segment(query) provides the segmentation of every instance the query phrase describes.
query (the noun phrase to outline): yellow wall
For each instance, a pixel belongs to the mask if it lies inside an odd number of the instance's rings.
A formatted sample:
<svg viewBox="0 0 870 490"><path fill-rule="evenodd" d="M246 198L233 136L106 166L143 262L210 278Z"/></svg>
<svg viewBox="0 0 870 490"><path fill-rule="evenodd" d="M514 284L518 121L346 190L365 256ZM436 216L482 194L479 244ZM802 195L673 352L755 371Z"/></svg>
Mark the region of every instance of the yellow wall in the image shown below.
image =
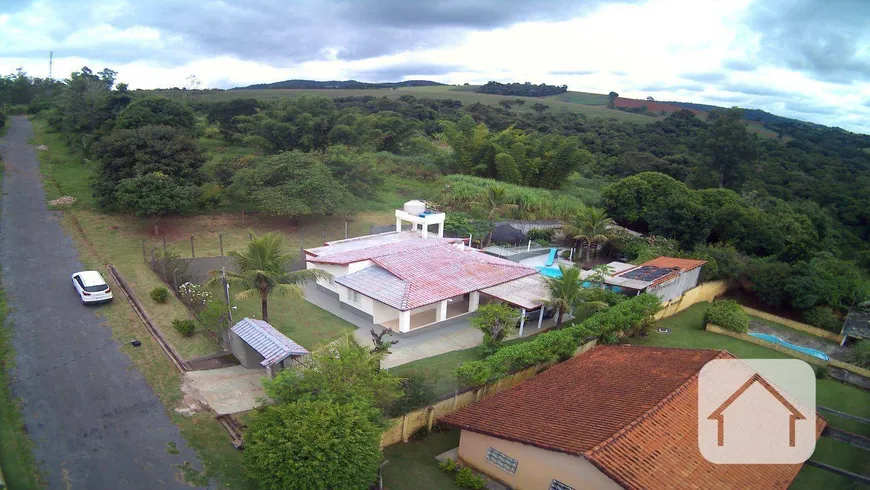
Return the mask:
<svg viewBox="0 0 870 490"><path fill-rule="evenodd" d="M702 283L696 287L685 292L682 296L664 304L661 310L655 315L655 319L662 319L673 315L699 302L709 302L726 292L729 288L729 283L723 280Z"/></svg>
<svg viewBox="0 0 870 490"><path fill-rule="evenodd" d="M796 330L800 331L836 342L841 343L843 339L841 335L837 334L799 322L778 316L765 312L744 306L740 306L748 314L760 318L780 324Z"/></svg>
<svg viewBox="0 0 870 490"><path fill-rule="evenodd" d="M553 478L576 489L601 490L616 490L622 488L582 457L546 450L469 431L462 430L459 448L459 457L461 461L514 489L521 490L541 490L549 488ZM511 474L486 460L487 451L491 447L518 461L516 473Z"/></svg>

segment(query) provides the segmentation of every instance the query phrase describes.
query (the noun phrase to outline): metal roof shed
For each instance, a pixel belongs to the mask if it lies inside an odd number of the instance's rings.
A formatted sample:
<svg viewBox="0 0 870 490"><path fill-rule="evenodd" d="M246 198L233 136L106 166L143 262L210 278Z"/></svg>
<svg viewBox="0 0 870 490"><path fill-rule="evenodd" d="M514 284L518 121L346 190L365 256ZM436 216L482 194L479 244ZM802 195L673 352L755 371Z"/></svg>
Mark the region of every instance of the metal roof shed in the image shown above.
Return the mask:
<svg viewBox="0 0 870 490"><path fill-rule="evenodd" d="M261 320L252 319L245 317L230 329L232 333L230 343L233 354L238 358L242 365L248 368L265 367L273 377L279 367L286 367L298 363L298 358L308 355L309 351L284 335L266 322ZM297 362L289 364L284 361L290 359L297 358Z"/></svg>

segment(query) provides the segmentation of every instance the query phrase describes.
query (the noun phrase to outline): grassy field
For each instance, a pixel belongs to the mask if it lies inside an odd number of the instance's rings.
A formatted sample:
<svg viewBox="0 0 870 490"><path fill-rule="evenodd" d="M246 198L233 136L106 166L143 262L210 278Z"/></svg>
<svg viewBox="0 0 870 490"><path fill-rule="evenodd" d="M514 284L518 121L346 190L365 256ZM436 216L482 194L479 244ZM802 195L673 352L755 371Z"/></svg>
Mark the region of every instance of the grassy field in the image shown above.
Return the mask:
<svg viewBox="0 0 870 490"><path fill-rule="evenodd" d="M741 358L789 359L787 355L737 339L704 331L703 315L709 303L701 303L673 316L658 322L658 326L670 328L671 334L660 334L655 331L643 339L631 339L630 343L634 345L652 345L665 347L726 349L734 355ZM817 404L865 418L870 418L870 392L829 379L817 380ZM817 444L813 459L865 475L870 474L870 461L863 450L823 437ZM855 488L849 479L812 467L804 467L790 489L815 489L820 488L845 490ZM824 413L825 418L831 426L854 433L870 437L870 426Z"/></svg>
<svg viewBox="0 0 870 490"><path fill-rule="evenodd" d="M424 439L411 441L404 444L396 444L384 449L384 457L388 462L383 469L384 486L386 490L452 489L458 488L454 483L454 478L443 471L437 466L436 456L458 446L460 433L457 429L441 433L433 432Z"/></svg>
<svg viewBox="0 0 870 490"><path fill-rule="evenodd" d="M463 90L459 87L442 86L408 87L393 89L273 89L210 91L194 93L178 90L156 90L143 92L175 98L185 98L191 100L228 100L236 98L254 98L262 100L269 100L306 95L329 97L370 96L396 99L404 95L410 95L421 98L448 99L458 100L467 105L477 103L495 106L502 100L513 100L519 97L484 94ZM536 102L549 106L551 111L565 111L584 115L591 118L612 118L623 121L647 124L655 122L658 118L609 109L600 103L600 97L604 97L604 105L607 101L606 95L589 94L580 92L569 92L553 98L534 98L522 97L528 101L522 106L516 106L513 110L530 111L532 105ZM590 102L595 105L585 105Z"/></svg>

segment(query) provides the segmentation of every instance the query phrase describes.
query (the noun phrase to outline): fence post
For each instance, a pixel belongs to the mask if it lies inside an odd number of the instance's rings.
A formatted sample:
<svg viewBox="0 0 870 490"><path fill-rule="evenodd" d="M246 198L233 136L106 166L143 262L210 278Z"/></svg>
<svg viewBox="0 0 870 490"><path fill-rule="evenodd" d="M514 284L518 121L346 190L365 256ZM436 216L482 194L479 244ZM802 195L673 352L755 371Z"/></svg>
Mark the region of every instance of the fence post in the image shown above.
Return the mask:
<svg viewBox="0 0 870 490"><path fill-rule="evenodd" d="M252 236L252 232L249 232L249 240L253 241L252 240L253 238Z"/></svg>
<svg viewBox="0 0 870 490"><path fill-rule="evenodd" d="M143 239L141 243L142 243L143 262L147 263L147 257L145 243L147 240L148 239Z"/></svg>
<svg viewBox="0 0 870 490"><path fill-rule="evenodd" d="M348 223L349 222L345 221L345 239L348 239Z"/></svg>
<svg viewBox="0 0 870 490"><path fill-rule="evenodd" d="M166 237L164 234L163 239L163 254L164 258L166 257L167 253L167 246L166 241Z"/></svg>
<svg viewBox="0 0 870 490"><path fill-rule="evenodd" d="M151 253L151 262L152 268L153 268L155 261L156 263L155 252L156 248L152 248Z"/></svg>
<svg viewBox="0 0 870 490"><path fill-rule="evenodd" d="M226 267L222 267L221 271L222 277L222 282L224 291L225 299L228 310L228 318L229 322L228 327L231 326L233 321L232 316L232 308L230 304L229 287L226 276Z"/></svg>
<svg viewBox="0 0 870 490"><path fill-rule="evenodd" d="M176 273L178 269L176 268L177 269L173 270L173 276L172 276L174 288L176 292L178 292L177 277Z"/></svg>
<svg viewBox="0 0 870 490"><path fill-rule="evenodd" d="M191 235L190 238L191 252L192 258L195 258L194 241L194 235Z"/></svg>
<svg viewBox="0 0 870 490"><path fill-rule="evenodd" d="M303 249L304 249L304 228L299 228L300 240L300 248Z"/></svg>
<svg viewBox="0 0 870 490"><path fill-rule="evenodd" d="M220 252L220 256L222 257L224 256L223 249L222 237L222 233L223 232L219 233L219 240Z"/></svg>

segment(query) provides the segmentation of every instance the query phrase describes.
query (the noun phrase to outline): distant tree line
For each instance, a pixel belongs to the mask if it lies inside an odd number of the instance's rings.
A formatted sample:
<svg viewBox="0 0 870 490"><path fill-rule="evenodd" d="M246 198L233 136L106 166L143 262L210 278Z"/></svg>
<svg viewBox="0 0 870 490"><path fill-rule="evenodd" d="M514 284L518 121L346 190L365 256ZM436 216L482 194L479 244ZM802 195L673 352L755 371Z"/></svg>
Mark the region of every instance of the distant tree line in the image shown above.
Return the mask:
<svg viewBox="0 0 870 490"><path fill-rule="evenodd" d="M505 84L493 81L490 81L480 87L477 91L479 93L498 95L531 97L543 97L567 92L567 85L556 86L554 85L540 84L536 85L529 82L523 83L509 83Z"/></svg>
<svg viewBox="0 0 870 490"><path fill-rule="evenodd" d="M409 80L398 82L360 82L355 80L335 81L325 81L303 80L296 79L264 84L256 84L237 88L246 90L255 89L379 89L409 87L430 86L439 86L445 84L426 80Z"/></svg>

